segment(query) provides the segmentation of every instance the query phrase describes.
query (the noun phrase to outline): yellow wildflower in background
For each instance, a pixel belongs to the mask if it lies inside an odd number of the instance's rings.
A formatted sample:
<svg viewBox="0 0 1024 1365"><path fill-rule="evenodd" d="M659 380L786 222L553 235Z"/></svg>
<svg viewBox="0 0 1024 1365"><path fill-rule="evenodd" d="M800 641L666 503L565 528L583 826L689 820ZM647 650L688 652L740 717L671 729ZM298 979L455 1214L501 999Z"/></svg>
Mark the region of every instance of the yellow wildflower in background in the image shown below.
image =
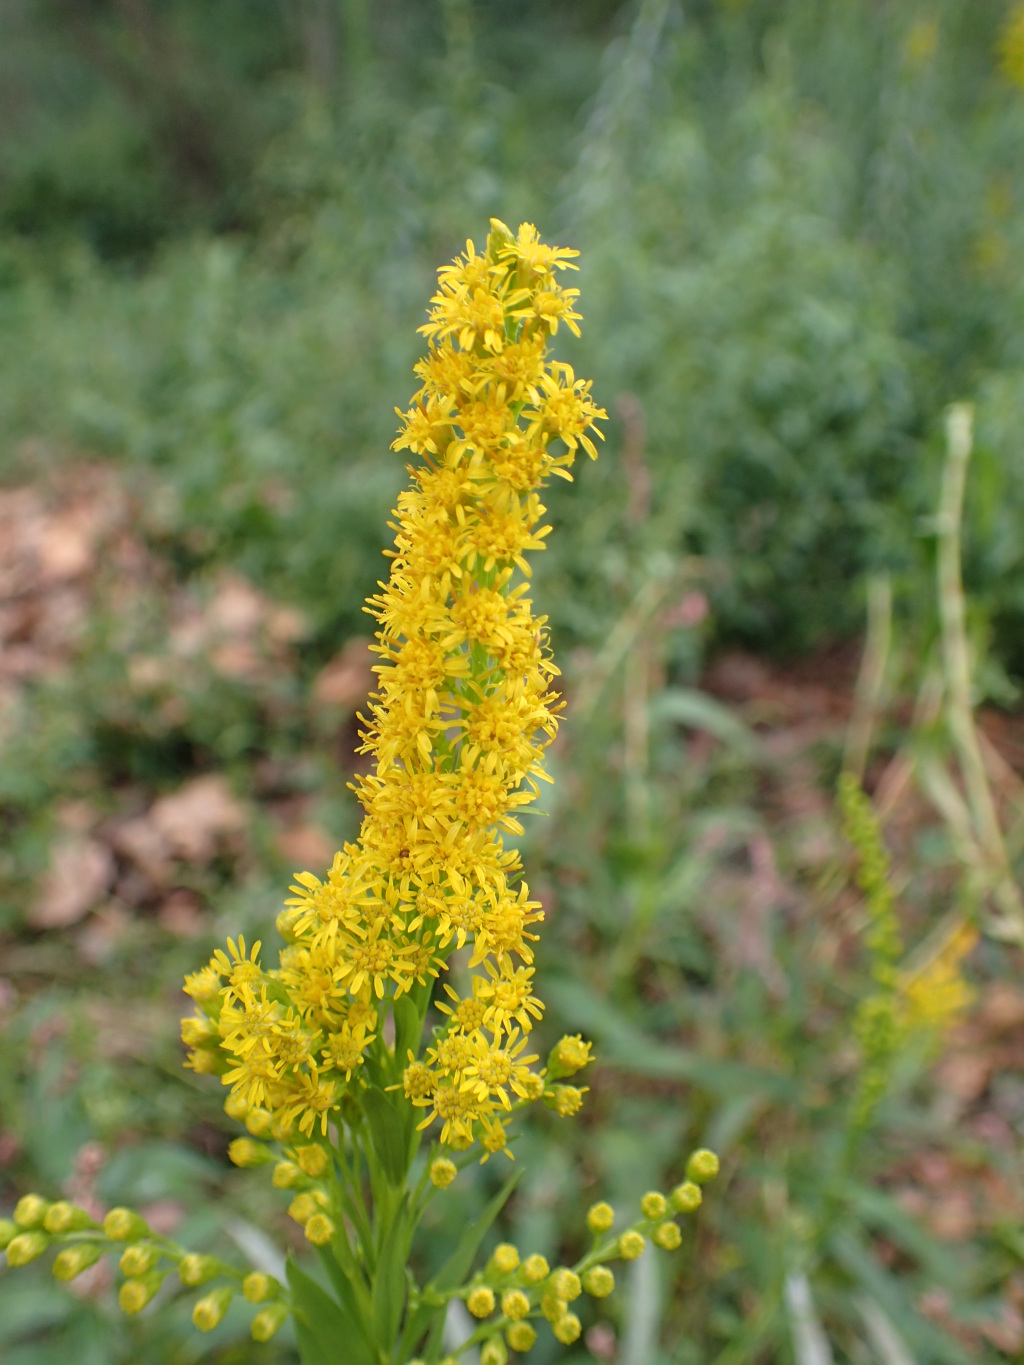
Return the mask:
<svg viewBox="0 0 1024 1365"><path fill-rule="evenodd" d="M1000 70L1006 78L1019 87L1024 88L1024 4L1016 4L1011 11L998 43L997 52Z"/></svg>
<svg viewBox="0 0 1024 1365"><path fill-rule="evenodd" d="M562 324L578 335L577 291L560 283L576 252L543 244L532 224L512 232L494 219L483 255L469 241L464 255L442 269L426 326L428 353L415 368L421 382L394 446L418 457L394 515L390 575L366 608L376 618L377 688L363 722L363 750L375 763L353 786L365 811L358 840L339 851L324 878L301 872L277 925L287 941L273 970L239 939L185 983L205 1019L183 1025L196 1071L219 1071L244 1106L267 1110L273 1135L327 1133L328 1123L379 1038L388 1007L411 990L428 991L454 949L470 944L471 982L461 997L448 987L447 1026L419 1060L410 1053L402 1087L408 1100L441 1125L441 1141L461 1149L480 1139L487 1154L507 1147L502 1116L546 1091L528 1038L544 1007L533 991L532 945L542 909L522 880L519 853L505 841L522 833L521 812L538 796L544 751L555 734L558 701L544 618L534 614L529 593L529 554L543 548L547 530L538 491L553 474L566 477L579 449L594 457L595 422L605 416L569 365L550 359L546 344ZM590 1059L586 1045L567 1039L566 1049L580 1066Z"/></svg>
<svg viewBox="0 0 1024 1365"><path fill-rule="evenodd" d="M974 999L974 991L961 974L961 963L972 952L980 937L977 926L960 921L945 937L937 949L921 967L901 975L900 986L904 1003L903 1008L908 1027L929 1030L938 1034L957 1021Z"/></svg>

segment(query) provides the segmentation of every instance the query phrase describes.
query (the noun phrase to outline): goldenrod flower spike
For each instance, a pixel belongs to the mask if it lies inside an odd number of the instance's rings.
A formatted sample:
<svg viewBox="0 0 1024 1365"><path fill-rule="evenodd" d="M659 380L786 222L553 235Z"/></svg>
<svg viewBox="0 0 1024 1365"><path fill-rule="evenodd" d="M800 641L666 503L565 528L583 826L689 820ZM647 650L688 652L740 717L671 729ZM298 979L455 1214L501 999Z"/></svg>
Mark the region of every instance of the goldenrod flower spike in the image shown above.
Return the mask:
<svg viewBox="0 0 1024 1365"><path fill-rule="evenodd" d="M520 814L537 796L560 705L543 617L535 616L528 591L529 555L542 549L547 531L539 490L552 475L567 476L579 449L595 457L596 423L606 416L568 365L551 359L546 347L561 323L578 332L577 292L560 281L576 252L544 244L529 223L515 233L494 219L482 254L473 245L442 271L424 327L429 352L415 368L421 383L393 447L419 457L394 515L390 574L366 608L376 618L377 687L362 725L363 750L374 762L354 786L365 813L357 841L340 850L325 877L298 873L279 926L287 941L276 968L262 966L259 946L232 941L186 984L201 1014L183 1025L195 1070L214 1070L204 1019L226 1062L222 1076L246 1110L261 1107L282 1130L324 1135L346 1092L359 1093L360 1075L392 1002L413 990L422 1004L454 948L470 945L473 976L465 999L447 987L449 1026L422 1058L411 1056L402 1084L407 1100L424 1111L423 1127L439 1121L441 1142L460 1150L478 1140L484 1157L507 1148L506 1114L545 1095L561 1115L576 1112L584 1091L548 1088L528 1038L544 1007L533 988L532 945L542 910L522 881L519 854L506 840L522 832ZM589 1061L589 1045L569 1037L560 1043L548 1079L574 1074ZM247 1164L259 1159L254 1148L238 1146L235 1153Z"/></svg>

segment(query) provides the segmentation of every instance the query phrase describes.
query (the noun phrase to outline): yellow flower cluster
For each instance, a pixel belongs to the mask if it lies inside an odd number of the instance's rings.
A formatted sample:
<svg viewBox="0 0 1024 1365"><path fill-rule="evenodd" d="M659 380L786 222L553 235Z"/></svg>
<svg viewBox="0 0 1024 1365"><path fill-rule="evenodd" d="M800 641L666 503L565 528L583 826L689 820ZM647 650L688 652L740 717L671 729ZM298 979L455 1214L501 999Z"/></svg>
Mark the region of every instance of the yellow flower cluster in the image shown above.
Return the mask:
<svg viewBox="0 0 1024 1365"><path fill-rule="evenodd" d="M302 872L278 924L287 942L273 971L239 940L185 984L203 1014L183 1026L195 1069L219 1072L249 1106L267 1110L276 1135L322 1130L380 1033L389 1002L438 976L453 950L470 944L471 985L461 996L446 985L448 1025L419 1061L410 1055L403 1082L408 1100L442 1123L442 1141L461 1148L479 1137L488 1153L506 1147L502 1115L545 1091L527 1036L544 1008L533 992L532 941L542 910L520 878L520 858L504 839L522 832L518 814L536 797L559 706L543 617L534 616L528 592L528 553L542 549L546 532L538 491L552 474L566 477L580 447L594 458L595 421L606 416L568 365L548 358L547 343L562 322L577 335L576 291L558 282L575 252L542 244L532 224L512 232L495 219L483 255L469 241L465 254L442 270L424 333L430 350L415 369L421 382L394 446L420 457L396 511L389 580L367 605L376 620L377 686L361 738L375 765L354 786L365 813L357 843L344 845L324 879Z"/></svg>

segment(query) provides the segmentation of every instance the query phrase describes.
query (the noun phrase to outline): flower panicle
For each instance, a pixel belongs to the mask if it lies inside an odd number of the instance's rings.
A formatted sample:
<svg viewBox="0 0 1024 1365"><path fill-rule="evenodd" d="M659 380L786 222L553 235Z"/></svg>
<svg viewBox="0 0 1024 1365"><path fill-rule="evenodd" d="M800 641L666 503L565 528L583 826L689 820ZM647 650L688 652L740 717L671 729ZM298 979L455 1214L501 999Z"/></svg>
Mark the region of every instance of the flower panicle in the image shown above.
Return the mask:
<svg viewBox="0 0 1024 1365"><path fill-rule="evenodd" d="M197 1010L182 1026L193 1070L220 1076L245 1112L266 1110L279 1135L325 1136L347 1093L358 1093L368 1057L395 1002L410 992L429 993L453 950L469 945L471 978L461 997L447 987L446 1024L406 1070L401 1088L428 1125L439 1122L441 1142L460 1150L479 1140L484 1157L507 1148L507 1120L516 1108L546 1095L558 1113L575 1113L584 1091L549 1084L589 1061L589 1047L577 1040L549 1077L528 1042L544 1007L533 986L533 946L544 911L523 880L516 847L523 812L537 797L561 707L544 618L535 613L529 590L529 556L543 549L548 531L540 490L552 476L567 476L580 450L595 458L599 423L606 415L568 364L550 358L547 345L561 325L578 335L577 291L563 282L577 252L543 243L530 223L514 232L494 218L482 253L469 241L463 254L442 269L422 332L429 348L415 370L420 383L393 446L416 458L394 514L388 578L366 604L376 623L376 687L361 718L361 743L372 764L352 785L364 811L358 838L340 849L324 876L298 873L278 924L286 941L276 967L263 964L259 945L231 942L185 984Z"/></svg>

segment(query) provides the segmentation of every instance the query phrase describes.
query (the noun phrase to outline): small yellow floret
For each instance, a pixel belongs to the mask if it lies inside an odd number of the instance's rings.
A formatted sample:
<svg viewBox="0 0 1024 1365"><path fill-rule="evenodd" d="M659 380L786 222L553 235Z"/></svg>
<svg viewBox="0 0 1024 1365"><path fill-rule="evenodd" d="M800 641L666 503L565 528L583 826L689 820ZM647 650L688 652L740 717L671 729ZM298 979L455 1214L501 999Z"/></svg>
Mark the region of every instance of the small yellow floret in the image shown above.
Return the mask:
<svg viewBox="0 0 1024 1365"><path fill-rule="evenodd" d="M557 1340L563 1344L568 1345L573 1343L579 1338L582 1329L580 1319L573 1313L567 1312L553 1324L552 1329Z"/></svg>
<svg viewBox="0 0 1024 1365"><path fill-rule="evenodd" d="M335 1223L325 1214L316 1212L305 1224L305 1236L313 1244L319 1246L328 1245L335 1233Z"/></svg>
<svg viewBox="0 0 1024 1365"><path fill-rule="evenodd" d="M480 1365L507 1365L508 1357L507 1347L499 1337L489 1339L482 1347L480 1354Z"/></svg>
<svg viewBox="0 0 1024 1365"><path fill-rule="evenodd" d="M262 1108L252 1108L246 1114L244 1120L247 1129L254 1137L265 1138L272 1135L274 1127L274 1119L269 1110Z"/></svg>
<svg viewBox="0 0 1024 1365"><path fill-rule="evenodd" d="M458 1173L457 1168L453 1162L447 1158L436 1158L430 1165L429 1174L432 1184L439 1189L444 1189L451 1185Z"/></svg>
<svg viewBox="0 0 1024 1365"><path fill-rule="evenodd" d="M560 1319L568 1311L566 1302L551 1291L543 1295L540 1303L541 1313L548 1321L553 1323Z"/></svg>
<svg viewBox="0 0 1024 1365"><path fill-rule="evenodd" d="M502 1296L501 1301L502 1314L514 1321L527 1317L530 1310L530 1302L528 1297L522 1290L514 1289L506 1291Z"/></svg>
<svg viewBox="0 0 1024 1365"><path fill-rule="evenodd" d="M225 1113L231 1118L239 1122L244 1121L249 1111L249 1103L244 1093L240 1091L230 1093L223 1105Z"/></svg>
<svg viewBox="0 0 1024 1365"><path fill-rule="evenodd" d="M692 1213L701 1205L703 1196L699 1185L691 1181L686 1181L675 1187L671 1193L670 1198L671 1205L678 1213Z"/></svg>
<svg viewBox="0 0 1024 1365"><path fill-rule="evenodd" d="M509 1346L517 1352L524 1353L530 1350L537 1340L537 1333L531 1324L527 1322L516 1322L507 1329L506 1336Z"/></svg>
<svg viewBox="0 0 1024 1365"><path fill-rule="evenodd" d="M605 1298L614 1290L615 1284L613 1272L607 1267L603 1265L597 1265L586 1271L582 1277L583 1289L594 1298Z"/></svg>
<svg viewBox="0 0 1024 1365"><path fill-rule="evenodd" d="M643 1253L645 1246L645 1239L637 1230L629 1230L621 1235L618 1242L619 1255L622 1259L629 1260L637 1259Z"/></svg>
<svg viewBox="0 0 1024 1365"><path fill-rule="evenodd" d="M546 1258L539 1254L533 1254L523 1262L520 1273L524 1281L531 1284L536 1284L546 1279L550 1273L550 1268Z"/></svg>
<svg viewBox="0 0 1024 1365"><path fill-rule="evenodd" d="M674 1250L681 1244L682 1236L679 1226L673 1221L668 1221L659 1225L652 1233L652 1240L661 1248L667 1250Z"/></svg>
<svg viewBox="0 0 1024 1365"><path fill-rule="evenodd" d="M479 1318L487 1317L495 1308L495 1296L492 1290L486 1286L479 1286L472 1290L467 1299L467 1308L472 1315Z"/></svg>
<svg viewBox="0 0 1024 1365"><path fill-rule="evenodd" d="M565 1085L556 1085L545 1091L543 1098L545 1105L562 1117L571 1117L576 1115L582 1107L584 1094L588 1092L586 1087L581 1088Z"/></svg>

